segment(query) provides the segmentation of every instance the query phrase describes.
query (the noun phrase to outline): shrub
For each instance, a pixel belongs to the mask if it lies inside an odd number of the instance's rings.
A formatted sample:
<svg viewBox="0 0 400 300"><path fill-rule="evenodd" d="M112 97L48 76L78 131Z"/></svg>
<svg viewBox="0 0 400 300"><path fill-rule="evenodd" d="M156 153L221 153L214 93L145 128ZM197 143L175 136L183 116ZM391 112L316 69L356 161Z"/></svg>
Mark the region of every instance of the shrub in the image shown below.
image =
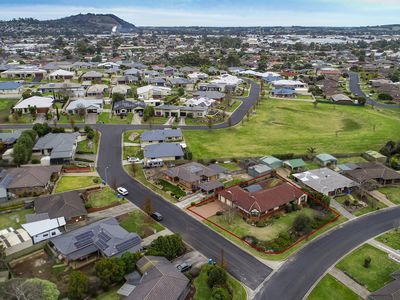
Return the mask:
<svg viewBox="0 0 400 300"><path fill-rule="evenodd" d="M364 264L362 265L366 268L369 268L372 260L371 261L371 257L367 256L364 260Z"/></svg>
<svg viewBox="0 0 400 300"><path fill-rule="evenodd" d="M88 290L89 285L89 281L86 275L83 273L79 271L73 271L70 276L69 279L68 294L69 298L74 299L83 299L85 296Z"/></svg>
<svg viewBox="0 0 400 300"><path fill-rule="evenodd" d="M40 159L36 158L32 158L31 161L32 164L40 164Z"/></svg>
<svg viewBox="0 0 400 300"><path fill-rule="evenodd" d="M207 283L210 288L217 286L225 285L227 280L227 274L225 270L221 267L217 265L213 265L215 266L210 267L207 272L208 277L207 279Z"/></svg>
<svg viewBox="0 0 400 300"><path fill-rule="evenodd" d="M170 260L184 253L185 249L182 239L180 235L174 234L173 235L163 236L158 237L157 239L152 242L149 248L146 253L146 255L163 256Z"/></svg>
<svg viewBox="0 0 400 300"><path fill-rule="evenodd" d="M222 287L215 287L212 289L211 300L228 300L232 298L228 290Z"/></svg>
<svg viewBox="0 0 400 300"><path fill-rule="evenodd" d="M104 289L108 289L111 284L120 282L123 278L125 273L125 267L124 263L120 260L116 258L103 258L95 263L94 274L101 280L101 284Z"/></svg>
<svg viewBox="0 0 400 300"><path fill-rule="evenodd" d="M307 234L311 232L311 219L307 216L303 214L299 214L301 215L297 216L293 223L293 228L296 232L301 233Z"/></svg>

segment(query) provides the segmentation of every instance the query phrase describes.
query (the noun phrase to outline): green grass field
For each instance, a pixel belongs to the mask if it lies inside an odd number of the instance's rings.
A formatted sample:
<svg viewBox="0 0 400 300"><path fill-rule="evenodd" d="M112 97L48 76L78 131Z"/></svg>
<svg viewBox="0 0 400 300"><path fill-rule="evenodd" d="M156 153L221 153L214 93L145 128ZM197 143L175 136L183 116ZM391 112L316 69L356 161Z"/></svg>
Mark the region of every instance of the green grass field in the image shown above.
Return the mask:
<svg viewBox="0 0 400 300"><path fill-rule="evenodd" d="M129 232L134 232L138 234L142 238L148 237L148 231L152 231L157 232L161 231L165 228L162 225L156 222L151 218L141 211L137 209L133 211L126 216L124 216L120 222L120 225Z"/></svg>
<svg viewBox="0 0 400 300"><path fill-rule="evenodd" d="M108 112L104 112L100 114L99 113L97 123L108 124L131 124L133 118L133 114L131 113L127 113L129 114L125 117L121 118L121 117L116 115L112 115L110 119L110 115Z"/></svg>
<svg viewBox="0 0 400 300"><path fill-rule="evenodd" d="M392 280L391 274L400 269L400 264L390 259L386 253L370 245L366 244L357 249L347 256L336 265L336 267L344 272L360 284L366 286L369 291L373 292L383 287L387 283ZM366 257L371 257L371 263L369 268L365 268L363 264Z"/></svg>
<svg viewBox="0 0 400 300"><path fill-rule="evenodd" d="M361 298L351 290L333 277L333 276L327 273L315 287L307 299L308 300L322 300L320 299L329 300L335 300L339 299L344 300L361 300Z"/></svg>
<svg viewBox="0 0 400 300"><path fill-rule="evenodd" d="M212 291L207 284L207 277L208 279L207 271L209 267L207 264L202 269L198 277L194 281L194 285L196 289L196 292L194 296L194 300L200 300L211 299ZM227 282L229 287L232 292L232 300L243 300L247 299L247 294L243 286L235 279L230 276L228 276Z"/></svg>
<svg viewBox="0 0 400 300"><path fill-rule="evenodd" d="M369 149L378 150L390 139L398 140L400 136L398 129L400 118L398 113L390 111L380 111L370 108L321 104L314 108L312 103L290 101L264 100L257 110L256 115L251 117L250 121L245 120L244 125L240 124L233 128L208 131L185 130L184 134L185 139L195 158L223 158L257 156L269 154L296 153L301 154L306 153L308 147L315 147L317 152L340 153L347 153L362 152Z"/></svg>
<svg viewBox="0 0 400 300"><path fill-rule="evenodd" d="M55 193L59 193L68 191L73 190L81 189L96 185L101 183L101 181L99 177L89 176L64 176L57 182L56 186Z"/></svg>
<svg viewBox="0 0 400 300"><path fill-rule="evenodd" d="M109 187L107 186L100 190L92 193L89 195L88 200L86 203L86 207L89 208L96 208L105 207L119 202L121 200L117 197L117 193Z"/></svg>
<svg viewBox="0 0 400 300"><path fill-rule="evenodd" d="M79 152L87 154L96 154L98 149L99 137L99 132L97 131L95 131L95 136L93 140L91 141L88 139L78 142L77 147L77 151L79 155ZM91 145L90 147L88 146Z"/></svg>
<svg viewBox="0 0 400 300"><path fill-rule="evenodd" d="M399 229L395 229L395 230L390 231L376 238L379 242L383 243L396 250L400 250L400 231Z"/></svg>
<svg viewBox="0 0 400 300"><path fill-rule="evenodd" d="M0 123L6 123L8 120L8 115L9 117L11 107L17 103L17 100L15 99L0 99Z"/></svg>
<svg viewBox="0 0 400 300"><path fill-rule="evenodd" d="M387 198L392 202L396 204L400 204L400 187L398 186L388 186L386 187L382 187L378 189L378 191L386 195Z"/></svg>

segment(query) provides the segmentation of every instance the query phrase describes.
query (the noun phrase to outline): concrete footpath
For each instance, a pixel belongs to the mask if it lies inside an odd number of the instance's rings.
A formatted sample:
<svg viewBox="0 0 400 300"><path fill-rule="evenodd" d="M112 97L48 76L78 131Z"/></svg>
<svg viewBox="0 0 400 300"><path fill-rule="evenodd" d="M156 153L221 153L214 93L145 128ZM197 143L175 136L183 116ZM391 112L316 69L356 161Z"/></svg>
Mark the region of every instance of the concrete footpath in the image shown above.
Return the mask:
<svg viewBox="0 0 400 300"><path fill-rule="evenodd" d="M343 272L335 267L331 269L329 273L333 276L339 281L349 288L363 299L367 299L367 298L370 293L367 289L356 282L351 278L348 276Z"/></svg>
<svg viewBox="0 0 400 300"><path fill-rule="evenodd" d="M330 206L334 208L336 210L342 215L348 219L350 220L356 218L356 216L355 216L349 212L339 203L336 200L332 199L331 198Z"/></svg>
<svg viewBox="0 0 400 300"><path fill-rule="evenodd" d="M169 229L165 229L163 230L145 238L142 241L142 246L147 246L151 244L153 240L154 240L161 236L171 235L174 233L169 230Z"/></svg>

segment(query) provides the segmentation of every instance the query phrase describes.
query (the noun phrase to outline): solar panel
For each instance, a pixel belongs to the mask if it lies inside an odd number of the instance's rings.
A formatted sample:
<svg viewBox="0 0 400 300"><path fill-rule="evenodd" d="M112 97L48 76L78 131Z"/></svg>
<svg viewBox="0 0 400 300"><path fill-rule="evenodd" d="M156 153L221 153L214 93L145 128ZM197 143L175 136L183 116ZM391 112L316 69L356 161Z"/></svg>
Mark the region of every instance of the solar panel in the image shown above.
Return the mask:
<svg viewBox="0 0 400 300"><path fill-rule="evenodd" d="M75 237L77 241L79 241L85 239L90 238L94 236L94 233L92 231L89 231L85 232L81 234L80 234Z"/></svg>
<svg viewBox="0 0 400 300"><path fill-rule="evenodd" d="M132 247L140 244L140 238L138 237L134 237L130 239L121 243L116 245L116 249L120 252L121 252L128 249Z"/></svg>
<svg viewBox="0 0 400 300"><path fill-rule="evenodd" d="M98 237L99 239L104 241L106 242L110 240L112 238L106 234L107 233L101 232L98 234Z"/></svg>
<svg viewBox="0 0 400 300"><path fill-rule="evenodd" d="M106 250L104 249L108 248L108 245L104 242L101 240L99 240L95 242L96 246L102 250Z"/></svg>
<svg viewBox="0 0 400 300"><path fill-rule="evenodd" d="M93 243L93 240L90 238L86 238L88 239L83 239L73 244L78 248L82 248L89 245Z"/></svg>

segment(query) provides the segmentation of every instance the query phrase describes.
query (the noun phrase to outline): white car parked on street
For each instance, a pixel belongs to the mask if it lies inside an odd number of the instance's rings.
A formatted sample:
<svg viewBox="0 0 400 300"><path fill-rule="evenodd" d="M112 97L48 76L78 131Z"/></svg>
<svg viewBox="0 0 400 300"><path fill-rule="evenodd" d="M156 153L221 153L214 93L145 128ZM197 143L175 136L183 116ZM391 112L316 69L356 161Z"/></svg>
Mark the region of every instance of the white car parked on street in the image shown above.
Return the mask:
<svg viewBox="0 0 400 300"><path fill-rule="evenodd" d="M128 193L127 189L126 189L122 187L118 187L117 190L118 193L124 196L128 195Z"/></svg>

